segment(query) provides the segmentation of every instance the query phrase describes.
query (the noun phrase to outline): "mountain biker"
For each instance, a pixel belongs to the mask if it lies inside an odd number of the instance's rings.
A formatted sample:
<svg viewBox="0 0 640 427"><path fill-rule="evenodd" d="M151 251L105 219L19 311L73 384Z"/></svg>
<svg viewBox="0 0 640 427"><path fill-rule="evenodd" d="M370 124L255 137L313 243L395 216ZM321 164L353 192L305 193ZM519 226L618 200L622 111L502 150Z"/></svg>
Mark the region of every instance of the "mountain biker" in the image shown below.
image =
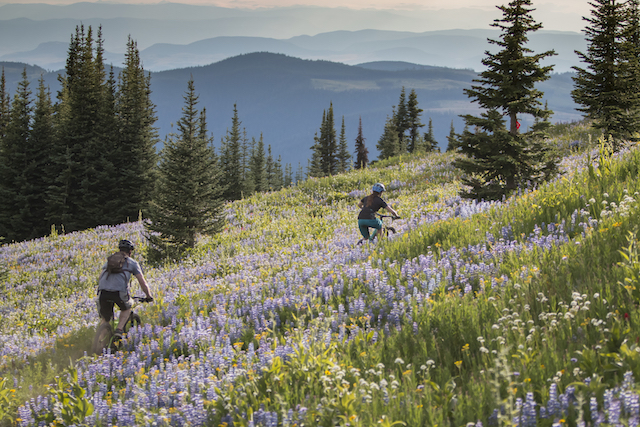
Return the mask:
<svg viewBox="0 0 640 427"><path fill-rule="evenodd" d="M146 301L153 301L149 287L143 275L140 265L134 259L130 258L131 254L134 249L133 243L128 240L120 240L118 247L119 251L124 257L120 273L111 273L107 271L108 261L104 266L100 276L98 285L99 307L99 312L103 323L109 323L114 316L113 308L116 304L120 309L119 321L114 335L118 338L122 337L124 327L130 315L133 302L129 294L129 285L132 274L136 278L142 290L146 295Z"/></svg>
<svg viewBox="0 0 640 427"><path fill-rule="evenodd" d="M381 219L376 217L375 213L382 208L384 208L396 218L399 217L396 211L391 207L380 197L381 193L385 191L385 186L379 182L373 185L371 194L363 198L358 204L361 210L358 216L358 223L359 229L364 239L363 240L373 241L377 233L383 226ZM370 236L369 228L374 228L374 229Z"/></svg>

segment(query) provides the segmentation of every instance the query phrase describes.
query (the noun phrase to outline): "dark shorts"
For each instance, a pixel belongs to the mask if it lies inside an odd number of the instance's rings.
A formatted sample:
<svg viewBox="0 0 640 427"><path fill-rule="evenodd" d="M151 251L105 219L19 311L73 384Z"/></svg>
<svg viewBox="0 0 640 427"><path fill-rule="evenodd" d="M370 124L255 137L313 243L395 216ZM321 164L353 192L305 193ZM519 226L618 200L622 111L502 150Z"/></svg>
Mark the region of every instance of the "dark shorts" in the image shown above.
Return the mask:
<svg viewBox="0 0 640 427"><path fill-rule="evenodd" d="M114 316L113 308L116 304L122 311L131 309L133 302L129 295L125 292L100 290L99 293L99 299L98 308L100 316L107 321L111 321Z"/></svg>

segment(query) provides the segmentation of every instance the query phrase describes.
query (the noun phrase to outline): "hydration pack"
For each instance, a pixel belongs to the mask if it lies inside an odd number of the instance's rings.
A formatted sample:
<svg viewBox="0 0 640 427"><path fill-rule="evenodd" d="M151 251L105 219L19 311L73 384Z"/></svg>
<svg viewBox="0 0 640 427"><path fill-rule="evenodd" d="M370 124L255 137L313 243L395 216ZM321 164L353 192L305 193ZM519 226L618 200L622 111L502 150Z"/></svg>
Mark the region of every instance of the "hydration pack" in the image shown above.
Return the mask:
<svg viewBox="0 0 640 427"><path fill-rule="evenodd" d="M106 271L108 275L115 274L124 273L123 267L126 261L126 255L122 252L116 252L107 258L107 264Z"/></svg>

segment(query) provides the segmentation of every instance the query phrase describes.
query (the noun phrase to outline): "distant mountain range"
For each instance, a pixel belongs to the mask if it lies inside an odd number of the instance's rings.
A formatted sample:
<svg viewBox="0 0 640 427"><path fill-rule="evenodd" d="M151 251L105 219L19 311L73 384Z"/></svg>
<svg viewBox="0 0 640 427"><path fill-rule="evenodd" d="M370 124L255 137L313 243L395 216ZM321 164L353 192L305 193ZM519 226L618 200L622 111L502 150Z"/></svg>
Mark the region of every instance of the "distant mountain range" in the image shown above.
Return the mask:
<svg viewBox="0 0 640 427"><path fill-rule="evenodd" d="M146 70L157 71L206 65L231 57L247 53L260 52L279 53L304 59L321 59L353 65L366 62L387 61L401 61L424 65L479 70L483 68L481 61L486 50L493 49L487 40L499 38L498 30L447 30L419 33L373 30L338 31L310 36L298 36L286 39L240 36L223 36L206 39L186 44L157 43L141 50L141 56ZM535 53L554 49L557 55L547 59L545 64L555 64L555 72L566 72L580 63L574 50L586 51L586 43L581 33L540 31L531 35L529 46ZM0 56L0 60L36 64L48 70L55 70L63 68L66 60L69 42L48 41L39 44L34 50L12 52ZM124 60L124 54L107 50L105 57L107 62L120 66Z"/></svg>
<svg viewBox="0 0 640 427"><path fill-rule="evenodd" d="M309 59L321 59L353 65L372 61L403 61L425 65L481 70L484 51L492 48L486 38L497 38L499 33L489 25L502 14L498 9L465 8L436 10L356 10L344 8L298 7L239 9L166 3L147 5L132 5L97 2L58 6L43 4L7 4L0 7L0 61L23 62L40 66L48 70L57 70L64 66L70 38L78 25L102 27L107 60L117 66L122 64L128 35L137 41L146 70L157 71L207 65L237 55L262 51ZM542 30L531 35L529 47L538 52L554 49L559 54L547 62L556 64L555 72L569 71L579 62L574 50L586 50L584 38L580 32ZM558 12L556 7L553 13L546 11L545 15L553 18L548 28L575 29L576 16ZM545 10L551 7L547 3L535 6Z"/></svg>
<svg viewBox="0 0 640 427"><path fill-rule="evenodd" d="M306 166L314 136L320 127L323 111L333 103L337 132L344 115L348 141L353 151L359 118L362 117L363 132L372 159L377 155L376 144L383 130L386 118L392 113L392 107L397 104L402 86L408 92L415 88L425 125L432 118L436 140L444 150L452 120L457 131L461 132L464 125L459 114L478 113L477 108L463 92L478 75L472 70L425 66L408 62L371 62L353 66L324 60L306 60L285 55L264 52L240 55L207 65L151 73L152 100L157 105L158 127L162 136L172 132L172 124L180 118L188 79L193 77L199 98L199 108L206 107L210 131L214 134L217 146L230 126L235 103L248 137L259 138L263 133L265 144L271 145L275 155L282 155L282 162ZM571 73L553 74L551 79L538 87L545 92L545 100L555 113L551 120L564 122L581 119L569 94L572 88ZM42 73L54 96L58 89L57 72L48 72L41 68L20 63L0 62L5 71L8 89L13 95L25 65L35 94L38 79ZM530 124L523 120L524 127Z"/></svg>

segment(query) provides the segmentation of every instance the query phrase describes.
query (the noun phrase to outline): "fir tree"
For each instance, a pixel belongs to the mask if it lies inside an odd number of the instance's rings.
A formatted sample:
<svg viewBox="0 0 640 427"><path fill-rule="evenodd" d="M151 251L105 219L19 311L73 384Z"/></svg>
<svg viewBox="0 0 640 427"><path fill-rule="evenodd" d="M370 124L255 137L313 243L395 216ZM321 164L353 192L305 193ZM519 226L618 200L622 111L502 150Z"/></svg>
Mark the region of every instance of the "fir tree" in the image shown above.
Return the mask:
<svg viewBox="0 0 640 427"><path fill-rule="evenodd" d="M266 169L266 161L263 137L262 134L257 142L254 141L250 162L249 166L251 178L253 182L255 191L258 192L264 192L269 190Z"/></svg>
<svg viewBox="0 0 640 427"><path fill-rule="evenodd" d="M300 161L294 177L294 180L296 184L303 181L305 178L304 168L303 167Z"/></svg>
<svg viewBox="0 0 640 427"><path fill-rule="evenodd" d="M393 118L394 123L397 133L398 139L402 145L407 145L406 138L406 131L410 129L410 123L409 110L406 99L406 94L405 89L403 86L402 88L397 108L394 113Z"/></svg>
<svg viewBox="0 0 640 427"><path fill-rule="evenodd" d="M454 125L453 121L452 119L451 123L449 135L447 137L448 144L447 145L446 151L448 152L457 150L459 144Z"/></svg>
<svg viewBox="0 0 640 427"><path fill-rule="evenodd" d="M432 119L430 118L429 120L427 133L425 133L424 138L425 150L428 152L432 152L437 150L438 148L438 144L434 136Z"/></svg>
<svg viewBox="0 0 640 427"><path fill-rule="evenodd" d="M23 216L29 207L26 203L27 196L24 192L28 184L25 173L27 164L26 150L30 141L31 124L33 107L26 70L22 74L22 80L19 82L17 92L12 102L6 132L0 152L0 197L2 201L0 205L0 236L4 236L9 241L17 241L25 239L30 233L31 226Z"/></svg>
<svg viewBox="0 0 640 427"><path fill-rule="evenodd" d="M286 163L283 178L283 186L285 187L289 187L293 185L293 171L292 166L290 163Z"/></svg>
<svg viewBox="0 0 640 427"><path fill-rule="evenodd" d="M44 197L51 182L54 178L51 174L51 166L52 150L54 146L54 108L52 104L50 90L45 86L43 76L40 76L31 130L26 148L26 163L24 172L26 185L22 190L25 198L23 217L26 223L30 225L31 229L29 234L23 237L29 239L44 236L50 231L50 226L46 220L47 208L47 202Z"/></svg>
<svg viewBox="0 0 640 427"><path fill-rule="evenodd" d="M10 96L7 92L6 88L6 84L5 71L3 66L2 68L2 72L0 76L0 145L6 134L6 128L9 122L10 110Z"/></svg>
<svg viewBox="0 0 640 427"><path fill-rule="evenodd" d="M322 169L321 162L322 149L319 138L317 132L314 136L314 143L311 148L312 152L311 158L308 163L307 174L310 177L321 177L325 175ZM323 117L322 121L323 125L325 121L325 113L323 113Z"/></svg>
<svg viewBox="0 0 640 427"><path fill-rule="evenodd" d="M120 75L116 103L116 114L119 128L118 133L119 142L115 151L115 159L120 181L117 189L127 198L117 197L118 205L115 216L120 221L137 218L140 211L145 217L149 207L156 178L158 158L155 147L158 142L158 134L155 125L157 119L154 105L151 100L150 74L146 74L142 64L136 42L129 37L127 43L124 67ZM121 167L125 158L127 167Z"/></svg>
<svg viewBox="0 0 640 427"><path fill-rule="evenodd" d="M156 259L179 257L185 250L195 247L198 235L203 234L210 235L221 231L223 224L222 210L224 205L223 189L220 185L220 172L215 163L212 147L202 131L206 126L202 121L203 116L197 109L198 97L195 92L194 80L190 79L184 99L183 114L177 125L178 133L169 136L162 151L157 190L150 211L150 222L145 225L148 231L151 245L150 254Z"/></svg>
<svg viewBox="0 0 640 427"><path fill-rule="evenodd" d="M409 138L407 148L408 152L412 153L416 151L420 150L419 141L420 143L420 128L424 127L424 125L421 121L420 116L423 111L418 106L417 94L413 88L410 93L407 105L407 121L409 132ZM426 150L430 152L428 145L428 140Z"/></svg>
<svg viewBox="0 0 640 427"><path fill-rule="evenodd" d="M338 172L342 173L346 172L350 169L351 161L351 155L349 152L346 135L345 122L344 115L342 121L341 131L339 141L337 157L338 161Z"/></svg>
<svg viewBox="0 0 640 427"><path fill-rule="evenodd" d="M383 133L376 146L379 151L379 159L385 159L403 153L401 149L401 142L399 139L396 125L393 117L388 117L384 129Z"/></svg>
<svg viewBox="0 0 640 427"><path fill-rule="evenodd" d="M585 18L588 24L584 31L588 45L586 52L576 52L585 64L587 68L573 67L576 71L572 96L575 102L583 106L577 109L583 112L593 121L594 127L602 130L605 135L613 137L615 150L619 149L621 140L629 138L640 129L639 117L640 97L638 90L638 16L637 1L629 1L627 6L618 0L596 0L590 4L594 7L590 18Z"/></svg>
<svg viewBox="0 0 640 427"><path fill-rule="evenodd" d="M368 154L368 150L365 144L365 139L363 136L362 123L361 116L359 120L358 132L355 143L355 148L356 160L354 166L357 169L365 169L369 163Z"/></svg>
<svg viewBox="0 0 640 427"><path fill-rule="evenodd" d="M226 189L224 194L225 200L238 200L242 198L243 193L242 170L241 133L241 123L238 116L237 106L234 104L231 130L228 130L223 143L220 155L220 166L223 173L222 184Z"/></svg>
<svg viewBox="0 0 640 427"><path fill-rule="evenodd" d="M70 44L65 75L60 77L61 89L58 95L56 143L54 161L56 165L56 179L50 187L48 193L49 209L48 216L51 222L63 225L66 231L78 230L104 223L104 217L99 213L101 208L111 196L109 192L112 183L108 168L105 147L101 145L105 123L106 94L102 59L100 54L95 59L92 31L91 26L85 35L84 26L76 27L76 33ZM97 46L101 46L100 39Z"/></svg>
<svg viewBox="0 0 640 427"><path fill-rule="evenodd" d="M540 100L543 94L534 88L534 84L548 79L553 66L542 67L538 64L543 58L553 55L553 51L530 55L531 50L526 47L528 33L540 29L542 25L535 22L531 16L531 0L512 0L508 6L499 6L504 18L495 21L493 25L501 30L500 40L488 40L502 49L496 53L485 52L486 57L482 61L487 68L475 82L480 84L465 90L466 94L486 110L479 118L469 115L464 116L466 124L477 129L474 133L464 131L461 138L460 150L466 157L457 160L453 163L466 174L463 181L468 187L461 192L462 196L478 199L499 199L527 183L535 184L544 181L557 173L557 161L550 147L545 144L543 139L544 131L549 124L546 120L535 124L531 130L523 135L519 133L518 115L526 114L539 118L547 118L551 112L542 108ZM509 121L507 128L504 117Z"/></svg>
<svg viewBox="0 0 640 427"><path fill-rule="evenodd" d="M323 112L323 119L320 131L320 136L317 142L320 155L320 166L323 176L332 175L336 174L338 170L339 164L337 149L338 148L336 136L336 132L334 122L334 115L332 103L331 102L329 109Z"/></svg>

